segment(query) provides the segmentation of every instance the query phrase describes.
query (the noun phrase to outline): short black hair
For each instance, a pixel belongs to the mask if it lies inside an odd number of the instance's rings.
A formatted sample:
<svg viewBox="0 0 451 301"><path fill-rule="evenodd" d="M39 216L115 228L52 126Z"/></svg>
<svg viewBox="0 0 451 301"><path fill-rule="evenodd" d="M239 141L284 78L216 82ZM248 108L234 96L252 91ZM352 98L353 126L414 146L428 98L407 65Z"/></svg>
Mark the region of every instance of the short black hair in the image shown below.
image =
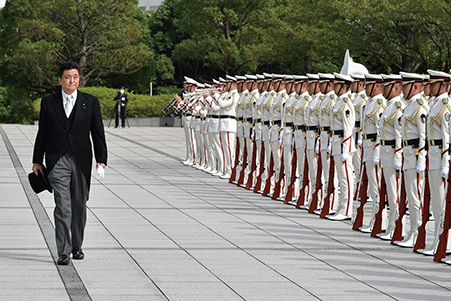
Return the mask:
<svg viewBox="0 0 451 301"><path fill-rule="evenodd" d="M69 62L64 62L64 63L60 65L58 73L58 77L61 78L62 78L63 74L65 70L77 69L77 70L80 74L80 66L76 63L72 61L67 61Z"/></svg>

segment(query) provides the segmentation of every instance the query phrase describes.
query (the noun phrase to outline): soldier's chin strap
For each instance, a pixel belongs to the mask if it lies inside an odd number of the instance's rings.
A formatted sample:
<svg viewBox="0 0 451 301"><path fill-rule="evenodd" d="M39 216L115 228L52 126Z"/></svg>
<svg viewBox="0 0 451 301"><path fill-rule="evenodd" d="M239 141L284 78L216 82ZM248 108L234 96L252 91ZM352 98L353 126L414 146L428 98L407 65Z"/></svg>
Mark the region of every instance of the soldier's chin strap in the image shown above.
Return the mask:
<svg viewBox="0 0 451 301"><path fill-rule="evenodd" d="M395 83L393 83L389 86L391 86L390 89L389 93L387 94L387 98L388 100L391 99L390 97L394 87Z"/></svg>
<svg viewBox="0 0 451 301"><path fill-rule="evenodd" d="M410 83L411 85L411 87L406 97L404 98L407 100L411 99L410 98L410 95L412 91L413 87L415 83Z"/></svg>
<svg viewBox="0 0 451 301"><path fill-rule="evenodd" d="M369 95L371 97L373 97L373 93L376 83L372 83L372 88Z"/></svg>
<svg viewBox="0 0 451 301"><path fill-rule="evenodd" d="M435 97L438 98L439 94L440 96L440 91L442 87L443 83L443 81L440 81L440 84L439 89L438 89Z"/></svg>

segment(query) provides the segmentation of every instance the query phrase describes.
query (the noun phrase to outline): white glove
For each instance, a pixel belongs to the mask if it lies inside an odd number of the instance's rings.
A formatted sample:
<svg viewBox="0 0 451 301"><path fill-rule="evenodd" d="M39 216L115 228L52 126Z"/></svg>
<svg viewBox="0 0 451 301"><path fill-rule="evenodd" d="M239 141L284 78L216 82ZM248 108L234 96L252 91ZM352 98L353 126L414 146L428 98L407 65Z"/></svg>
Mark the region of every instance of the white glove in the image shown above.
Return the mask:
<svg viewBox="0 0 451 301"><path fill-rule="evenodd" d="M105 176L105 170L102 165L99 165L97 169L97 173L99 174L100 178L104 178Z"/></svg>
<svg viewBox="0 0 451 301"><path fill-rule="evenodd" d="M359 139L357 141L358 146L361 147L362 147L362 141L363 140Z"/></svg>
<svg viewBox="0 0 451 301"><path fill-rule="evenodd" d="M441 167L441 177L447 179L448 179L449 172L449 168L447 167Z"/></svg>
<svg viewBox="0 0 451 301"><path fill-rule="evenodd" d="M319 153L319 144L317 143L315 147L315 151L318 155Z"/></svg>
<svg viewBox="0 0 451 301"><path fill-rule="evenodd" d="M419 163L418 162L417 167L416 169L418 174L421 174L425 172L425 168L426 168L425 164L421 163Z"/></svg>
<svg viewBox="0 0 451 301"><path fill-rule="evenodd" d="M397 170L401 170L402 166L402 164L394 162L393 165L393 167Z"/></svg>
<svg viewBox="0 0 451 301"><path fill-rule="evenodd" d="M343 162L344 161L345 161L349 159L350 157L349 153L345 152L347 153L342 153L341 157Z"/></svg>
<svg viewBox="0 0 451 301"><path fill-rule="evenodd" d="M373 157L373 161L374 165L379 165L380 161L380 159L376 157Z"/></svg>
<svg viewBox="0 0 451 301"><path fill-rule="evenodd" d="M329 144L327 148L327 153L329 153L330 155L331 151L331 145Z"/></svg>

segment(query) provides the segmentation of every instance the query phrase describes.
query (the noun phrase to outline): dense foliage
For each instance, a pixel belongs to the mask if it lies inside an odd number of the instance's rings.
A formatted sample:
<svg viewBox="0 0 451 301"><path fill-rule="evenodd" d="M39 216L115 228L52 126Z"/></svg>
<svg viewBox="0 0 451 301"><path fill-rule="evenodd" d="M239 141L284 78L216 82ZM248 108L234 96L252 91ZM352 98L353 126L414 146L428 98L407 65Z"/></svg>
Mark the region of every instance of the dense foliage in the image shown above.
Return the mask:
<svg viewBox="0 0 451 301"><path fill-rule="evenodd" d="M56 69L60 62L69 59L80 62L83 67L82 86L116 88L123 85L136 94L147 94L152 81L154 93L161 94L176 93L185 74L200 81L210 81L226 74L269 73L298 74L340 71L345 51L349 49L354 61L364 64L372 73L396 73L400 71L423 73L429 68L449 72L451 53L450 35L451 31L451 4L449 0L200 0L165 0L157 10L145 12L137 7L138 0L7 0L5 6L0 12L0 86L7 88L0 91L0 122L28 122L34 115L30 100L54 91L57 84Z"/></svg>

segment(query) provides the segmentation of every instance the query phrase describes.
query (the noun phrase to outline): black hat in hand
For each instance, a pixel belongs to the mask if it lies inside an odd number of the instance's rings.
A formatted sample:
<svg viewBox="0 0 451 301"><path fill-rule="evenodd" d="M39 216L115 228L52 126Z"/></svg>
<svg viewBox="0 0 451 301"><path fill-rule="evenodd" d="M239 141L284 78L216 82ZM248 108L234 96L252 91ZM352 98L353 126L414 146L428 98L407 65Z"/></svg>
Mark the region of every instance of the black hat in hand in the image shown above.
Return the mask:
<svg viewBox="0 0 451 301"><path fill-rule="evenodd" d="M38 194L43 191L46 190L52 193L53 191L47 176L48 175L47 170L43 165L44 176L41 172L40 173L39 171L37 176L34 172L29 173L28 176L29 181L32 188L35 193Z"/></svg>

